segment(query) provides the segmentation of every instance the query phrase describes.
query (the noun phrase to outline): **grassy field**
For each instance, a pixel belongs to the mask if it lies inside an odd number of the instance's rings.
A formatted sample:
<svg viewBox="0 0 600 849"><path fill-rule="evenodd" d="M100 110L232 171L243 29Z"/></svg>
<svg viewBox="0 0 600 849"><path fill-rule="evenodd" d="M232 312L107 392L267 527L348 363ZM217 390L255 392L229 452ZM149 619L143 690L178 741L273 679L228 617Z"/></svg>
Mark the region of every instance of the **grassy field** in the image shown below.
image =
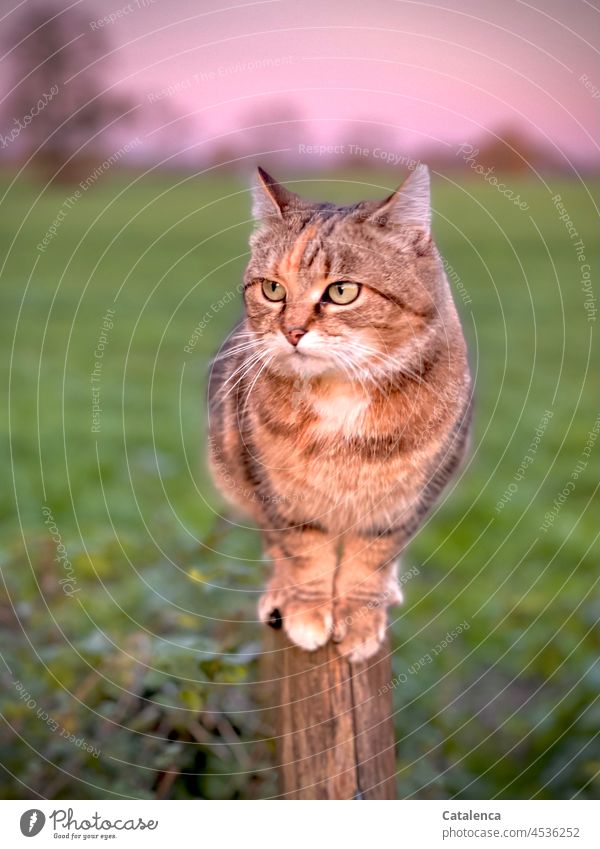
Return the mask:
<svg viewBox="0 0 600 849"><path fill-rule="evenodd" d="M203 455L206 362L240 313L238 286L247 255L249 204L244 184L234 176L198 177L109 175L74 200L75 185L42 190L35 183L1 181L2 306L0 314L5 395L1 561L4 586L0 589L2 794L12 797L256 798L276 793L272 769L274 746L263 728L259 629L253 620L264 569L255 532L234 525L208 482ZM434 180L435 229L469 339L476 382L476 424L471 461L412 545L404 564L406 605L394 613L394 698L398 745L398 791L401 796L474 798L597 797L600 789L600 658L598 570L592 549L596 405L590 379L593 320L581 282L585 264L598 268L591 187L551 177L548 185L511 176L506 181L530 208L523 210L475 175L459 184L439 176ZM386 194L396 178L395 174L340 174L304 186L305 194L340 201ZM558 192L583 242L584 264L552 198ZM36 248L57 221L43 252Z"/></svg>

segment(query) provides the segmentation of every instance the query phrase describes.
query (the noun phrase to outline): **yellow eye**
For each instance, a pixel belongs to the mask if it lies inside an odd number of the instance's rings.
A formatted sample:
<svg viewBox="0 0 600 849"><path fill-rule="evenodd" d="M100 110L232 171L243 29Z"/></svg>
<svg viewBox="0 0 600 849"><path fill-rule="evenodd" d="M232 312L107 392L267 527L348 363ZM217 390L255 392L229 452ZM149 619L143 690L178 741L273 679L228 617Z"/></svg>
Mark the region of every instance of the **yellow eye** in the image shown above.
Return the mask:
<svg viewBox="0 0 600 849"><path fill-rule="evenodd" d="M266 279L262 281L262 291L266 298L271 301L281 301L285 299L286 295L286 288L277 282Z"/></svg>
<svg viewBox="0 0 600 849"><path fill-rule="evenodd" d="M340 281L330 285L326 291L326 299L336 304L343 305L349 304L356 300L360 291L360 285L355 283Z"/></svg>

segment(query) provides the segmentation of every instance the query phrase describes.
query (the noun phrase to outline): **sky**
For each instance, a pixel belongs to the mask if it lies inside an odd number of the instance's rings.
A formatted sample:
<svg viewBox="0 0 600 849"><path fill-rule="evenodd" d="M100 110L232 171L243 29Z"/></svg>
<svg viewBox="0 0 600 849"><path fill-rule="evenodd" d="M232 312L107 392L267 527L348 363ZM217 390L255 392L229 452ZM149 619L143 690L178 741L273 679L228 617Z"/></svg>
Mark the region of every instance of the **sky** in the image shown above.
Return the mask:
<svg viewBox="0 0 600 849"><path fill-rule="evenodd" d="M426 147L450 152L464 141L486 139L515 126L539 143L549 147L567 163L573 160L591 161L598 155L598 127L600 6L586 0L536 0L536 4L514 0L456 0L436 3L411 0L268 0L253 2L168 0L73 0L61 4L84 10L90 31L102 30L111 50L96 65L106 82L134 99L155 130L144 142L149 147L177 143L191 148L227 133L231 142L247 137L249 125L284 119L293 120L297 145L361 144L360 126L368 128L386 145L410 155ZM180 116L188 116L163 130L155 129ZM276 126L272 134L275 148L280 141ZM18 3L5 0L7 10Z"/></svg>

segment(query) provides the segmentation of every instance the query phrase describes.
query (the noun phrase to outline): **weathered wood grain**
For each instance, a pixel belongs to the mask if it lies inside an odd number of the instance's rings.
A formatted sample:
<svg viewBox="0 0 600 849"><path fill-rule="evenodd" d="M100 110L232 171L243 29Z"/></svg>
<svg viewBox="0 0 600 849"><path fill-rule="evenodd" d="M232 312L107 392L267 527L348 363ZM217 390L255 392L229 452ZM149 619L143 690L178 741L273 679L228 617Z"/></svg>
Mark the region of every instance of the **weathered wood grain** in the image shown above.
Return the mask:
<svg viewBox="0 0 600 849"><path fill-rule="evenodd" d="M363 664L352 664L341 658L331 643L311 654L292 645L281 631L272 634L269 649L276 682L274 689L275 707L273 713L278 744L281 799L395 799L395 756L391 690L388 686L392 676L389 646L386 642L377 656Z"/></svg>

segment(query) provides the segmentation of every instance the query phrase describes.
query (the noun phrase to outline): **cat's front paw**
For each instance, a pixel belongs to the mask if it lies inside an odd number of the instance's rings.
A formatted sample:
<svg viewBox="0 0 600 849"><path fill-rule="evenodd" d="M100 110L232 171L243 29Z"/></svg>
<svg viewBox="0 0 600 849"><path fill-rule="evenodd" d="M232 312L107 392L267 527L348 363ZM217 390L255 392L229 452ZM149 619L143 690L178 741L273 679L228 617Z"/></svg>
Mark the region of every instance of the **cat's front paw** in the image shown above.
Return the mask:
<svg viewBox="0 0 600 849"><path fill-rule="evenodd" d="M365 602L361 600L345 599L339 599L336 604L334 614L334 628L332 637L337 646L338 652L352 662L366 661L377 653L385 638L387 623L386 605L374 602Z"/></svg>
<svg viewBox="0 0 600 849"><path fill-rule="evenodd" d="M259 604L259 616L262 622L276 629L283 627L291 641L304 650L313 651L322 646L329 640L333 630L333 618L330 601L321 601L317 600L303 601L295 597L290 591L274 590L269 590L261 598Z"/></svg>

